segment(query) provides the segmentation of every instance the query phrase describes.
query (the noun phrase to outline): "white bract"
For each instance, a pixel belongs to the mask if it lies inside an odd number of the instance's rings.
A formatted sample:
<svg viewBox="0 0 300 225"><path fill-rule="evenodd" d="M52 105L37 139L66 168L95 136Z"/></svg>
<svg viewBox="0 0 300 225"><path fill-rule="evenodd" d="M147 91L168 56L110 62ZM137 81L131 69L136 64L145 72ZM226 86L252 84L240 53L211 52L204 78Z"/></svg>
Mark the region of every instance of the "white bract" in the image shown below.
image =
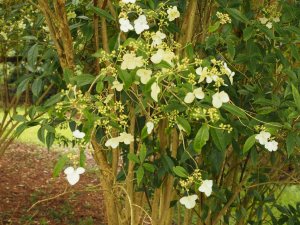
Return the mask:
<svg viewBox="0 0 300 225"><path fill-rule="evenodd" d="M187 94L184 99L184 102L188 104L192 103L196 97L198 99L203 99L205 95L205 94L200 86L200 88L199 88L197 88L192 92L187 93Z"/></svg>
<svg viewBox="0 0 300 225"><path fill-rule="evenodd" d="M120 138L118 137L113 137L115 138L108 139L105 144L106 147L110 147L114 149L118 147L120 142Z"/></svg>
<svg viewBox="0 0 300 225"><path fill-rule="evenodd" d="M169 21L172 21L179 17L180 17L180 13L177 8L177 6L172 6L174 7L170 8L167 10L168 18Z"/></svg>
<svg viewBox="0 0 300 225"><path fill-rule="evenodd" d="M121 142L122 142L127 145L128 145L132 142L134 141L134 137L132 135L125 132L123 132L119 135L121 136L111 138L106 141L105 145L106 147L110 147L114 149L118 147Z"/></svg>
<svg viewBox="0 0 300 225"><path fill-rule="evenodd" d="M277 142L273 140L274 141L270 141L266 143L265 142L265 147L268 151L272 152L273 151L277 151L278 147L278 142Z"/></svg>
<svg viewBox="0 0 300 225"><path fill-rule="evenodd" d="M143 65L143 60L142 56L136 57L136 54L132 53L126 53L128 54L124 54L123 58L123 62L121 64L121 69L123 70L127 69L131 70L136 68L138 67L142 67Z"/></svg>
<svg viewBox="0 0 300 225"><path fill-rule="evenodd" d="M164 51L163 49L159 49L155 54L153 54L150 60L155 64L158 64L163 60L167 62L171 65L173 65L172 60L174 59L175 55L173 52L169 51Z"/></svg>
<svg viewBox="0 0 300 225"><path fill-rule="evenodd" d="M231 83L232 85L233 83L233 78L235 74L235 72L233 72L228 68L227 63L224 63L223 65L227 76L228 76Z"/></svg>
<svg viewBox="0 0 300 225"><path fill-rule="evenodd" d="M215 108L220 108L224 102L225 103L226 103L230 101L229 97L227 93L223 91L215 93L212 97L212 103Z"/></svg>
<svg viewBox="0 0 300 225"><path fill-rule="evenodd" d="M213 181L211 180L203 180L202 184L201 185L198 190L201 192L203 192L208 198L211 195L212 191Z"/></svg>
<svg viewBox="0 0 300 225"><path fill-rule="evenodd" d="M135 0L122 0L122 2L126 4L131 3L135 3L137 1Z"/></svg>
<svg viewBox="0 0 300 225"><path fill-rule="evenodd" d="M266 25L267 28L271 29L273 26L272 22L268 22Z"/></svg>
<svg viewBox="0 0 300 225"><path fill-rule="evenodd" d="M152 71L150 70L144 69L140 69L138 70L137 71L137 76L139 76L142 84L147 84L147 82L151 79Z"/></svg>
<svg viewBox="0 0 300 225"><path fill-rule="evenodd" d="M261 17L263 18L259 18L259 20L262 24L266 24L268 21L269 20L265 17Z"/></svg>
<svg viewBox="0 0 300 225"><path fill-rule="evenodd" d="M147 22L146 17L145 15L140 15L134 22L134 28L137 34L141 34L144 30L148 30L149 28L149 26Z"/></svg>
<svg viewBox="0 0 300 225"><path fill-rule="evenodd" d="M79 167L76 169L73 168L73 167L69 167L65 169L64 172L67 176L66 178L70 185L74 185L78 182L80 178L80 174L83 174L85 171L85 169L81 167Z"/></svg>
<svg viewBox="0 0 300 225"><path fill-rule="evenodd" d="M132 142L134 141L134 137L132 135L125 132L122 132L119 137L120 138L120 142L124 142L124 144L128 145Z"/></svg>
<svg viewBox="0 0 300 225"><path fill-rule="evenodd" d="M158 95L160 92L160 88L158 84L156 83L158 82L154 82L151 86L151 96L154 101L158 102Z"/></svg>
<svg viewBox="0 0 300 225"><path fill-rule="evenodd" d="M255 136L255 139L258 140L261 145L265 145L268 141L271 136L271 135L270 133L265 131L261 131L258 135Z"/></svg>
<svg viewBox="0 0 300 225"><path fill-rule="evenodd" d="M146 123L147 131L148 134L151 134L154 128L154 123L150 121Z"/></svg>
<svg viewBox="0 0 300 225"><path fill-rule="evenodd" d="M198 200L198 196L194 194L194 195L185 196L180 199L180 203L186 207L187 209L191 209L195 207L196 203L197 198Z"/></svg>
<svg viewBox="0 0 300 225"><path fill-rule="evenodd" d="M128 30L132 30L134 29L132 25L129 20L124 18L120 18L119 20L120 26L121 31L126 32L130 31Z"/></svg>
<svg viewBox="0 0 300 225"><path fill-rule="evenodd" d="M83 132L78 131L80 130L76 130L73 132L73 136L76 138L81 139L85 137L85 133Z"/></svg>
<svg viewBox="0 0 300 225"><path fill-rule="evenodd" d="M115 80L113 83L112 87L110 88L115 89L120 92L121 91L123 90L124 84L119 82L118 80Z"/></svg>
<svg viewBox="0 0 300 225"><path fill-rule="evenodd" d="M155 46L161 45L163 40L164 39L166 38L166 34L163 33L159 31L156 32L156 34L155 32L153 36L152 34L152 41L153 39L152 45Z"/></svg>

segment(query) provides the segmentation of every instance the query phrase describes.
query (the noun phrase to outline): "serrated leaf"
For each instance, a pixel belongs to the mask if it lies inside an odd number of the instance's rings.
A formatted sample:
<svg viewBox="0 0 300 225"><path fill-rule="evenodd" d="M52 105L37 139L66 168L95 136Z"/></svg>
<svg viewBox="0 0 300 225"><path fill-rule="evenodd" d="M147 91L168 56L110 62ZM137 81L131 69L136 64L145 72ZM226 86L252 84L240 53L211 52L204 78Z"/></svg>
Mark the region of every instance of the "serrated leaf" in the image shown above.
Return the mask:
<svg viewBox="0 0 300 225"><path fill-rule="evenodd" d="M20 115L13 115L12 119L19 122L25 122L28 120L24 117L26 116Z"/></svg>
<svg viewBox="0 0 300 225"><path fill-rule="evenodd" d="M257 134L253 135L247 138L247 139L243 147L243 153L245 153L249 151L254 145L256 142L256 138L255 140L256 135Z"/></svg>
<svg viewBox="0 0 300 225"><path fill-rule="evenodd" d="M300 113L300 96L299 92L296 87L292 84L291 87L292 85L292 94L297 108Z"/></svg>
<svg viewBox="0 0 300 225"><path fill-rule="evenodd" d="M137 170L136 174L137 176L137 183L139 186L144 176L144 169L141 165Z"/></svg>
<svg viewBox="0 0 300 225"><path fill-rule="evenodd" d="M53 170L53 177L58 177L61 172L63 169L65 165L68 160L68 157L66 155L62 155L56 163Z"/></svg>
<svg viewBox="0 0 300 225"><path fill-rule="evenodd" d="M226 104L222 104L222 108L229 112L230 113L238 117L245 118L243 119L248 119L248 118L245 112L243 111L245 110L243 110L238 107L234 105L229 103L224 103Z"/></svg>
<svg viewBox="0 0 300 225"><path fill-rule="evenodd" d="M181 126L188 135L191 133L191 127L189 123L185 118L181 117L178 116L176 119L177 123Z"/></svg>
<svg viewBox="0 0 300 225"><path fill-rule="evenodd" d="M183 167L179 166L175 166L174 168L173 166L173 172L178 176L182 178L187 178L189 174L188 173Z"/></svg>
<svg viewBox="0 0 300 225"><path fill-rule="evenodd" d="M209 139L209 128L208 124L203 124L199 130L198 131L195 138L193 148L194 146L194 150L198 153L202 150L202 148L206 143Z"/></svg>

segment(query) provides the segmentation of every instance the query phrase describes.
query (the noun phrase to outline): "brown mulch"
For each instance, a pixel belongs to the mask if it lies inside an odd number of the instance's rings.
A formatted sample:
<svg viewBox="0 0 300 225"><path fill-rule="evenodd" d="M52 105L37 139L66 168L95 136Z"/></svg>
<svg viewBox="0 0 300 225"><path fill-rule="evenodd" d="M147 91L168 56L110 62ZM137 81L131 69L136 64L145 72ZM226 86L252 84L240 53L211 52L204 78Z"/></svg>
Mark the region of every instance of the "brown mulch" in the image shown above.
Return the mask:
<svg viewBox="0 0 300 225"><path fill-rule="evenodd" d="M71 187L66 180L63 173L57 178L53 178L52 174L55 162L58 158L58 153L52 151L48 151L42 147L18 143L14 143L7 150L5 154L0 160L0 225L4 224L21 225L37 224L70 225L91 225L95 224L99 225L104 224L104 214L103 197L100 190L99 183L91 165L93 162L89 158L87 172L81 175L80 180L77 184ZM38 202L31 210L30 208L37 202ZM37 201L48 199L41 202Z"/></svg>

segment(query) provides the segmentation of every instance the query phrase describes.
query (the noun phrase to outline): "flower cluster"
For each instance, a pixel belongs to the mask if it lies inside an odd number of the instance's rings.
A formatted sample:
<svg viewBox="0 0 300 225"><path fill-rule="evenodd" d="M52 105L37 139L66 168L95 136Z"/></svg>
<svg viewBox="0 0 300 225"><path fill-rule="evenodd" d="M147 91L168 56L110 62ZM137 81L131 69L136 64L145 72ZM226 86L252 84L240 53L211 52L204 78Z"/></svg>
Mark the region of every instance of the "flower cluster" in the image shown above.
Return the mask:
<svg viewBox="0 0 300 225"><path fill-rule="evenodd" d="M277 151L278 147L278 142L277 142L274 140L272 140L271 135L270 133L265 131L261 131L260 133L255 136L255 138L262 146L263 144L265 148L271 152L273 151Z"/></svg>
<svg viewBox="0 0 300 225"><path fill-rule="evenodd" d="M228 14L224 13L226 14L219 12L217 12L216 15L220 21L220 24L224 24L231 23L231 19Z"/></svg>
<svg viewBox="0 0 300 225"><path fill-rule="evenodd" d="M267 28L272 29L272 28L275 22L276 23L280 22L280 16L281 16L280 12L278 12L277 8L277 4L272 4L271 6L265 9L263 9L263 17L258 18L261 24L265 25Z"/></svg>

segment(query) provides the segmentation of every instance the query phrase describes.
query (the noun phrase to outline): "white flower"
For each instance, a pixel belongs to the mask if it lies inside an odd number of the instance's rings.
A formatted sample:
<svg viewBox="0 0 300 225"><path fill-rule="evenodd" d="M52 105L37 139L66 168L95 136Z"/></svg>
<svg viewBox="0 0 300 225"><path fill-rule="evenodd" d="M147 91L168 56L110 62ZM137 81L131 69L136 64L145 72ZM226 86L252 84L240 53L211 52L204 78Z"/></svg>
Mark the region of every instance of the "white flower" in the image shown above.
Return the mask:
<svg viewBox="0 0 300 225"><path fill-rule="evenodd" d="M78 131L80 130L76 130L73 132L73 136L76 138L81 139L85 137L85 133L83 132Z"/></svg>
<svg viewBox="0 0 300 225"><path fill-rule="evenodd" d="M229 102L230 99L229 98L228 94L226 92L223 91L215 93L212 97L212 103L215 108L219 108L221 107L223 103L225 103Z"/></svg>
<svg viewBox="0 0 300 225"><path fill-rule="evenodd" d="M228 76L231 83L232 85L233 83L233 78L235 74L235 72L233 72L228 68L227 63L223 62L225 63L223 65L227 76Z"/></svg>
<svg viewBox="0 0 300 225"><path fill-rule="evenodd" d="M158 95L160 92L160 88L158 84L156 83L158 82L154 82L151 86L151 96L154 101L158 102Z"/></svg>
<svg viewBox="0 0 300 225"><path fill-rule="evenodd" d="M142 67L143 65L143 60L142 56L136 57L137 56L133 53L126 53L128 54L124 54L123 59L123 63L122 61L121 68L122 70L129 69L131 70L136 68L138 67Z"/></svg>
<svg viewBox="0 0 300 225"><path fill-rule="evenodd" d="M165 52L163 49L159 49L153 56L152 54L151 60L154 64L158 64L159 63L163 60Z"/></svg>
<svg viewBox="0 0 300 225"><path fill-rule="evenodd" d="M271 29L273 25L272 26L272 22L268 22L266 25L267 28Z"/></svg>
<svg viewBox="0 0 300 225"><path fill-rule="evenodd" d="M172 51L165 51L163 56L163 60L170 64L172 67L173 65L172 60L174 59L175 55Z"/></svg>
<svg viewBox="0 0 300 225"><path fill-rule="evenodd" d="M115 89L120 92L121 91L123 90L124 84L119 82L118 80L115 80L113 83L112 87L110 88Z"/></svg>
<svg viewBox="0 0 300 225"><path fill-rule="evenodd" d="M274 19L273 17L273 21L276 23L280 22L280 18L279 17L275 17Z"/></svg>
<svg viewBox="0 0 300 225"><path fill-rule="evenodd" d="M114 149L118 147L120 142L121 142L120 137L113 137L115 138L108 139L105 144L106 147L110 147Z"/></svg>
<svg viewBox="0 0 300 225"><path fill-rule="evenodd" d="M186 207L187 209L191 209L195 207L196 203L197 198L198 200L198 196L194 194L194 195L185 196L180 199L180 203Z"/></svg>
<svg viewBox="0 0 300 225"><path fill-rule="evenodd" d="M208 197L211 195L212 191L213 181L211 180L203 180L203 181L201 185L198 190L201 192L206 193L204 194Z"/></svg>
<svg viewBox="0 0 300 225"><path fill-rule="evenodd" d="M149 26L147 22L146 17L145 15L140 15L134 22L134 28L137 34L140 34L145 30L149 29Z"/></svg>
<svg viewBox="0 0 300 225"><path fill-rule="evenodd" d="M192 92L187 93L187 94L184 99L184 102L188 104L192 103L196 97L198 99L203 99L205 95L205 94L200 86L200 88L199 88L197 88Z"/></svg>
<svg viewBox="0 0 300 225"><path fill-rule="evenodd" d="M80 178L80 174L83 174L85 171L85 169L81 167L79 167L75 170L73 167L69 167L65 169L64 172L67 176L68 177L66 177L70 185L74 185L78 182Z"/></svg>
<svg viewBox="0 0 300 225"><path fill-rule="evenodd" d="M128 145L132 142L134 141L134 137L132 135L125 132L122 132L119 137L120 142L124 142L124 144Z"/></svg>
<svg viewBox="0 0 300 225"><path fill-rule="evenodd" d="M278 142L277 142L273 140L274 141L270 141L265 143L265 147L268 151L272 152L273 151L277 151L278 147Z"/></svg>
<svg viewBox="0 0 300 225"><path fill-rule="evenodd" d="M139 76L142 84L147 84L147 83L151 78L152 72L151 70L143 69L139 69L136 74Z"/></svg>
<svg viewBox="0 0 300 225"><path fill-rule="evenodd" d="M162 44L162 40L166 38L166 34L163 33L159 31L156 32L156 34L155 32L153 36L152 34L152 41L153 39L152 46L157 46Z"/></svg>
<svg viewBox="0 0 300 225"><path fill-rule="evenodd" d="M146 123L147 131L148 134L151 134L154 128L154 123L150 121Z"/></svg>
<svg viewBox="0 0 300 225"><path fill-rule="evenodd" d="M175 20L176 18L180 17L180 13L177 8L177 6L173 6L173 7L168 9L167 11L168 15L168 20L171 21Z"/></svg>
<svg viewBox="0 0 300 225"><path fill-rule="evenodd" d="M122 2L126 4L131 3L135 3L137 1L135 0L122 0Z"/></svg>
<svg viewBox="0 0 300 225"><path fill-rule="evenodd" d="M269 20L265 17L261 18L259 18L259 20L262 24L266 24L268 21Z"/></svg>
<svg viewBox="0 0 300 225"><path fill-rule="evenodd" d="M120 18L119 20L120 26L121 31L126 32L130 31L128 30L132 30L134 29L132 25L129 20L124 18Z"/></svg>
<svg viewBox="0 0 300 225"><path fill-rule="evenodd" d="M255 136L255 139L258 140L261 145L265 145L268 141L271 136L271 135L270 133L265 131L261 131L258 135Z"/></svg>

